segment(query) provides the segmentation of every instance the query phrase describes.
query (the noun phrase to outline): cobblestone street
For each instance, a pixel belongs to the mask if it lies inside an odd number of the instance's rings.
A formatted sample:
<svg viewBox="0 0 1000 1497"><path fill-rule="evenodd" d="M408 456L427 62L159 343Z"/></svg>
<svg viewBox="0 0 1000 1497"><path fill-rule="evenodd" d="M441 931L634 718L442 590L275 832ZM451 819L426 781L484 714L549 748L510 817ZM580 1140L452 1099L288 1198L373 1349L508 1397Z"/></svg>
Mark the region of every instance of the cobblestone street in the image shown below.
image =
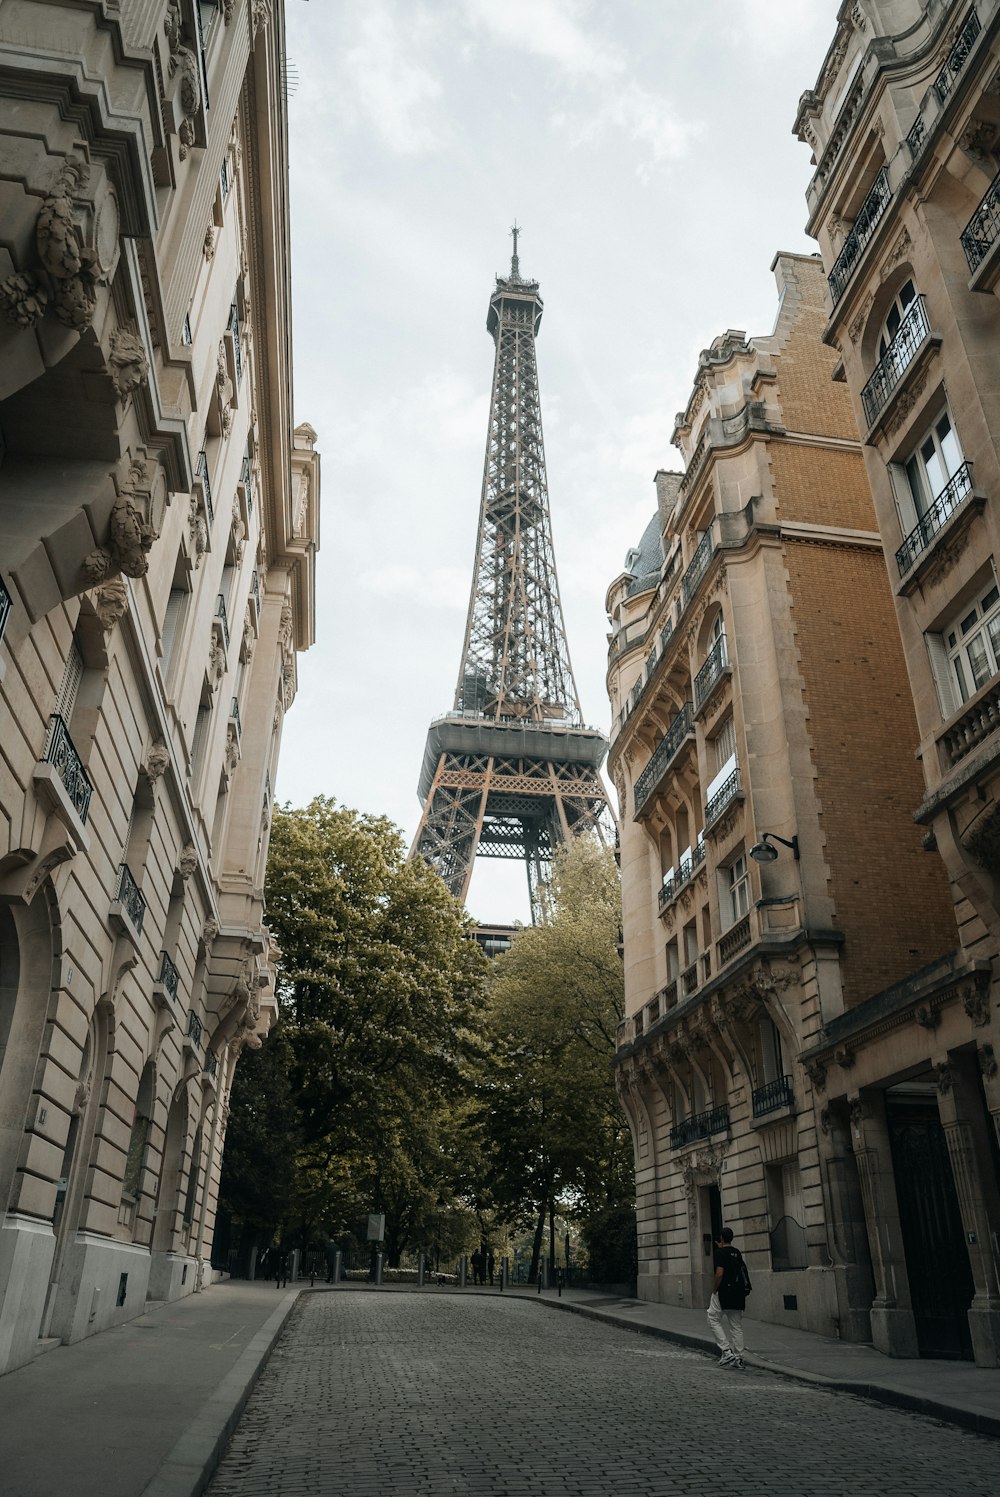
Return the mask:
<svg viewBox="0 0 1000 1497"><path fill-rule="evenodd" d="M707 1356L508 1296L358 1292L303 1296L253 1394L210 1490L211 1497L363 1497L367 1494L489 1494L493 1497L604 1497L719 1497L720 1492L745 1497L829 1497L870 1492L883 1497L940 1497L940 1493L995 1494L1000 1453L994 1440L754 1369L742 1374L720 1370Z"/></svg>

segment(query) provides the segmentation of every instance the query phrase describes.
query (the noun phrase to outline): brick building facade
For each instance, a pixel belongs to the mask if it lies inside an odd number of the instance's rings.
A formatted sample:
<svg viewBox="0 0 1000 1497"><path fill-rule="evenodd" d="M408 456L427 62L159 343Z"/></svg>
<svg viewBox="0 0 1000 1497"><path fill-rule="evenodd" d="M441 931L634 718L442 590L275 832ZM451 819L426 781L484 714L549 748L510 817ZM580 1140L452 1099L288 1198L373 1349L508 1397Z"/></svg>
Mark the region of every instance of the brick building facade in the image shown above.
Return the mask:
<svg viewBox="0 0 1000 1497"><path fill-rule="evenodd" d="M837 356L823 344L826 281L818 257L782 254L774 261L781 301L771 337L724 333L701 356L692 395L673 431L686 471L657 474L658 512L607 597L612 626L608 679L614 716L609 765L619 793L627 1018L618 1035L616 1073L636 1152L641 1297L671 1303L705 1305L712 1276L711 1242L723 1220L734 1227L752 1269L754 1315L830 1335L867 1340L874 1287L861 1180L844 1132L815 1087L821 1071L802 1060L828 1030L909 973L954 951L954 918L941 865L924 851L909 812L922 793L919 770L907 748L917 732L856 426L846 390L830 381Z"/></svg>
<svg viewBox="0 0 1000 1497"><path fill-rule="evenodd" d="M273 952L263 918L263 883L275 771L285 711L296 693L296 651L312 642L319 492L315 431L292 423L283 10L268 0L24 3L0 7L0 599L0 1371L28 1362L44 1337L75 1341L206 1283L232 1072L243 1045L259 1046L275 1014Z"/></svg>
<svg viewBox="0 0 1000 1497"><path fill-rule="evenodd" d="M877 1344L894 1353L966 1355L993 1367L1000 1361L1000 1090L995 972L1000 945L1000 588L997 571L1000 529L995 497L1000 487L1000 7L995 0L859 0L839 7L834 36L814 87L801 98L794 130L813 152L808 226L819 242L827 275L825 342L836 355L860 432L917 722L910 747L923 773L908 810L947 872L959 930L956 953L850 1017L828 1026L807 1057L823 1081L826 1109L850 1143L862 1174L877 1288L871 1323Z"/></svg>

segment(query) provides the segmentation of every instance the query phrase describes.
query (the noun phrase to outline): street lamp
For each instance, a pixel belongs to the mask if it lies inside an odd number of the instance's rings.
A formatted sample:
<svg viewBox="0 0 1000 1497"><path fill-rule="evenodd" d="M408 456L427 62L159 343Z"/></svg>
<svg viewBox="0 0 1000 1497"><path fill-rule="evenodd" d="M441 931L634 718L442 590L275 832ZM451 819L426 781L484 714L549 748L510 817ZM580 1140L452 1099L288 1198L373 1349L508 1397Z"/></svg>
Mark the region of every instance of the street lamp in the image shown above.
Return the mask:
<svg viewBox="0 0 1000 1497"><path fill-rule="evenodd" d="M764 864L774 862L779 856L778 849L771 844L777 842L790 849L795 860L799 860L800 856L798 839L795 835L789 840L772 833L763 833L760 841L752 846L749 851L749 856L759 863Z"/></svg>

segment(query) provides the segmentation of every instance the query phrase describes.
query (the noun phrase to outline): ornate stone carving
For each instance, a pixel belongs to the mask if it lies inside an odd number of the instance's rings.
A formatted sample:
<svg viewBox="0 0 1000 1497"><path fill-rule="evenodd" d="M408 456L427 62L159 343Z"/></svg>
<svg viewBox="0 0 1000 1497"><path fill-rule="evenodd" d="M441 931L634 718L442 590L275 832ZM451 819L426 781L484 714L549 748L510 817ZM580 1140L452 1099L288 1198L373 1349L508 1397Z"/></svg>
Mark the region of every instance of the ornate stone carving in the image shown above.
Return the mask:
<svg viewBox="0 0 1000 1497"><path fill-rule="evenodd" d="M225 761L227 770L230 775L234 772L240 758L239 741L235 727L231 723L227 729L227 736L225 754Z"/></svg>
<svg viewBox="0 0 1000 1497"><path fill-rule="evenodd" d="M830 1133L832 1122L832 1113L829 1106L824 1106L820 1113L820 1124L821 1130L826 1136Z"/></svg>
<svg viewBox="0 0 1000 1497"><path fill-rule="evenodd" d="M856 1L851 10L851 21L856 30L862 33L866 30L867 18L861 4Z"/></svg>
<svg viewBox="0 0 1000 1497"><path fill-rule="evenodd" d="M933 1067L937 1088L940 1094L947 1094L951 1089L953 1082L953 1073L951 1065L946 1062L938 1062Z"/></svg>
<svg viewBox="0 0 1000 1497"><path fill-rule="evenodd" d="M280 618L278 636L282 647L286 649L290 647L292 641L293 625L293 617L290 605L286 602L282 607Z"/></svg>
<svg viewBox="0 0 1000 1497"><path fill-rule="evenodd" d="M241 565L245 549L247 531L238 497L234 496L232 506L232 528L237 568Z"/></svg>
<svg viewBox="0 0 1000 1497"><path fill-rule="evenodd" d="M825 1089L826 1073L826 1065L817 1059L804 1064L805 1072L814 1090L821 1091Z"/></svg>
<svg viewBox="0 0 1000 1497"><path fill-rule="evenodd" d="M989 1022L991 1006L991 973L985 969L963 983L960 990L965 1012L977 1027L985 1026Z"/></svg>
<svg viewBox="0 0 1000 1497"><path fill-rule="evenodd" d="M203 922L202 933L202 940L206 947L210 946L218 934L219 928L218 924L213 917L209 917Z"/></svg>
<svg viewBox="0 0 1000 1497"><path fill-rule="evenodd" d="M177 871L185 882L193 875L197 868L199 860L197 852L193 844L187 842L182 848L178 860Z"/></svg>
<svg viewBox="0 0 1000 1497"><path fill-rule="evenodd" d="M95 611L105 633L110 633L128 610L128 589L120 576L101 584L93 590L92 599Z"/></svg>
<svg viewBox="0 0 1000 1497"><path fill-rule="evenodd" d="M194 51L185 45L182 39L183 25L180 7L176 0L170 0L165 19L164 28L170 54L169 72L172 79L179 71L180 77L179 97L182 115L178 130L180 159L185 159L195 140L194 120L200 107L201 93L198 61Z"/></svg>
<svg viewBox="0 0 1000 1497"><path fill-rule="evenodd" d="M208 548L208 528L207 521L202 504L197 495L192 494L189 509L189 529L190 545L194 560L195 571L199 568Z"/></svg>
<svg viewBox="0 0 1000 1497"><path fill-rule="evenodd" d="M926 383L927 373L926 368L919 378L897 398L893 406L886 428L889 434L896 432L902 425L917 403L923 392Z"/></svg>
<svg viewBox="0 0 1000 1497"><path fill-rule="evenodd" d="M937 1028L940 1023L940 1013L927 1003L918 1004L914 1011L914 1017L918 1025L929 1030Z"/></svg>
<svg viewBox="0 0 1000 1497"><path fill-rule="evenodd" d="M149 364L144 345L138 335L130 329L118 326L112 331L109 342L108 368L112 383L120 400L124 400L136 388L148 380Z"/></svg>
<svg viewBox="0 0 1000 1497"><path fill-rule="evenodd" d="M243 655L246 666L249 666L252 660L255 644L255 638L249 612L244 622L243 635Z"/></svg>
<svg viewBox="0 0 1000 1497"><path fill-rule="evenodd" d="M92 1081L90 1073L78 1082L71 1111L74 1116L82 1117L86 1110L90 1098Z"/></svg>
<svg viewBox="0 0 1000 1497"><path fill-rule="evenodd" d="M981 1073L986 1080L991 1080L995 1078L998 1072L998 1064L993 1045L988 1042L979 1047L978 1056Z"/></svg>
<svg viewBox="0 0 1000 1497"><path fill-rule="evenodd" d="M31 273L14 273L0 283L0 307L6 320L21 328L31 328L44 313L49 301L49 293Z"/></svg>
<svg viewBox="0 0 1000 1497"><path fill-rule="evenodd" d="M216 387L219 403L221 424L223 436L228 436L231 430L233 421L232 402L234 388L229 373L225 342L224 338L219 344L217 357Z"/></svg>
<svg viewBox="0 0 1000 1497"><path fill-rule="evenodd" d="M224 676L226 668L226 659L224 649L213 633L212 641L210 646L209 665L211 679L214 687L218 686Z"/></svg>
<svg viewBox="0 0 1000 1497"><path fill-rule="evenodd" d="M81 566L91 586L103 581L109 576L119 572L134 578L144 576L148 569L147 555L158 534L150 519L155 488L160 478L159 464L137 458L130 460L124 478L115 477L118 494L111 511L108 542L88 555Z"/></svg>
<svg viewBox="0 0 1000 1497"><path fill-rule="evenodd" d="M218 232L217 227L210 223L206 230L205 238L203 244L203 253L205 260L210 262L214 257Z"/></svg>
<svg viewBox="0 0 1000 1497"><path fill-rule="evenodd" d="M848 1070L854 1067L856 1059L855 1052L848 1047L844 1046L837 1049L834 1053L834 1058L835 1062L841 1069Z"/></svg>
<svg viewBox="0 0 1000 1497"><path fill-rule="evenodd" d="M959 146L967 154L977 159L981 159L990 155L993 149L997 128L995 122L985 119L973 119L959 138Z"/></svg>
<svg viewBox="0 0 1000 1497"><path fill-rule="evenodd" d="M908 257L913 245L908 231L905 226L883 263L880 272L880 280L884 282L903 259Z"/></svg>
<svg viewBox="0 0 1000 1497"><path fill-rule="evenodd" d="M857 1096L850 1099L848 1106L850 1121L853 1128L858 1129L860 1128L865 1118L864 1106L860 1097Z"/></svg>
<svg viewBox="0 0 1000 1497"><path fill-rule="evenodd" d="M1000 805L993 804L977 817L961 838L963 847L975 861L995 875L1000 871Z"/></svg>
<svg viewBox="0 0 1000 1497"><path fill-rule="evenodd" d="M865 298L849 327L849 335L853 344L857 344L864 330L875 297L869 293Z"/></svg>
<svg viewBox="0 0 1000 1497"><path fill-rule="evenodd" d="M154 782L163 775L170 763L170 752L162 740L157 740L151 747L147 755L144 768L147 780Z"/></svg>
<svg viewBox="0 0 1000 1497"><path fill-rule="evenodd" d="M266 26L270 19L271 13L271 0L251 0L251 18L252 34L255 38L261 26Z"/></svg>

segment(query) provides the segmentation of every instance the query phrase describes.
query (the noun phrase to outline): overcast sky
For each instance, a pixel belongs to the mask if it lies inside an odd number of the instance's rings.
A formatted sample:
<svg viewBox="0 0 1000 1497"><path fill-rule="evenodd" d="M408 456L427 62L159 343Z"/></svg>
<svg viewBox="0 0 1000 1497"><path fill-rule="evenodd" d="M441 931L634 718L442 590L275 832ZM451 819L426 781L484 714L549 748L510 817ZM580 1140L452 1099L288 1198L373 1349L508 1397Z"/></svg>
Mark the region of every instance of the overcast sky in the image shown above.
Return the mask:
<svg viewBox="0 0 1000 1497"><path fill-rule="evenodd" d="M570 649L586 720L607 731L605 592L654 509L653 473L679 464L670 440L674 415L688 400L698 352L727 327L767 334L777 311L771 263L776 250L814 251L803 230L810 155L790 133L800 93L814 84L836 22L833 0L287 0L288 53L299 84L290 104L296 420L314 424L322 454L322 547L318 560L317 644L300 659L300 690L285 730L277 794L300 805L318 793L395 820L411 839L420 814L416 786L428 723L453 703L472 573L494 351L484 323L496 273L509 270L511 223L521 223L521 273L539 279L545 310L537 346L555 550ZM477 919L527 919L526 883L520 865L480 861L468 904Z"/></svg>

